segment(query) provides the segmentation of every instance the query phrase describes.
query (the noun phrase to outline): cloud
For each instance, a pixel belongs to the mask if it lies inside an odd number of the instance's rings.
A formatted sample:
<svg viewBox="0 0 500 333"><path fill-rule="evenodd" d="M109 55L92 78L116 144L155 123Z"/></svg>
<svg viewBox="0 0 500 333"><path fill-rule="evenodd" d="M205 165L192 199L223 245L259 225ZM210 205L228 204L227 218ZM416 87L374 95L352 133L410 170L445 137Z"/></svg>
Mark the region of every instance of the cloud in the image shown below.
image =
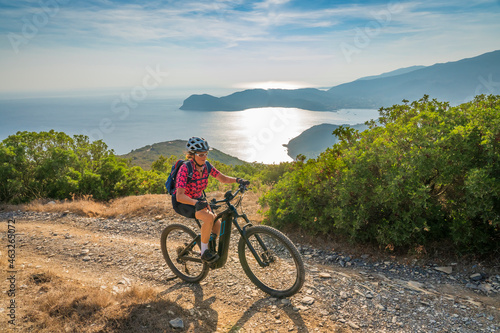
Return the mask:
<svg viewBox="0 0 500 333"><path fill-rule="evenodd" d="M172 79L188 85L190 81L225 79L230 85L238 81L304 81L322 85L334 84L361 76L421 63L428 64L438 61L453 60L500 48L497 35L500 30L498 1L477 1L391 2L383 1L366 4L346 2L267 0L263 1L223 0L210 1L190 0L179 1L117 2L104 0L82 1L68 1L58 9L27 43L19 46L19 55L14 53L7 37L10 32L21 35L26 22L32 22L34 14L44 13L39 1L0 1L0 59L0 69L14 79L0 78L0 90L9 86L22 87L22 80L14 84L16 76L25 80L33 72L50 79L50 71L57 71L58 84L55 79L52 85L77 87L80 82L90 86L100 84L110 86L131 81L135 71L160 63L172 69ZM360 33L369 34L366 45L353 55L353 62L348 65L339 47L343 43L356 45L356 38ZM44 84L33 82L31 87ZM86 70L70 69L75 66Z"/></svg>
<svg viewBox="0 0 500 333"><path fill-rule="evenodd" d="M254 6L254 8L258 10L261 9L267 9L279 6L290 2L290 0L263 0L265 1L255 3Z"/></svg>
<svg viewBox="0 0 500 333"><path fill-rule="evenodd" d="M361 12L357 6L350 6L340 9L318 9L304 11L285 6L289 1L276 0L256 3L250 10L237 10L242 1L215 1L210 3L195 1L171 2L167 8L153 2L146 6L135 4L127 4L116 6L107 1L100 1L100 6L94 5L87 7L70 6L66 7L60 6L58 12L43 29L44 38L61 42L77 40L85 45L109 43L113 45L120 43L147 43L176 44L183 43L191 48L211 46L215 43L232 44L242 41L273 41L276 35L287 36L306 34L313 35L318 28L325 29L339 26L342 21ZM4 14L10 19L9 24L2 27L4 31L17 26L20 32L22 25L22 19L41 9L38 4L33 2L31 7L25 6L10 10Z"/></svg>

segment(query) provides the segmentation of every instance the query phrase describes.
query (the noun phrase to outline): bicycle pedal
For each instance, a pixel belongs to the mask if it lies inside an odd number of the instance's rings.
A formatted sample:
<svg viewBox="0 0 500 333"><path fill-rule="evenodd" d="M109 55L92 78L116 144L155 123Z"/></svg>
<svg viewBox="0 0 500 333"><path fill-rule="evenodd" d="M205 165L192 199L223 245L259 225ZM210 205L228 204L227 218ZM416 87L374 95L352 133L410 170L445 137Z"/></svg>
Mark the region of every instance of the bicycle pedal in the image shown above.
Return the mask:
<svg viewBox="0 0 500 333"><path fill-rule="evenodd" d="M212 269L216 268L217 264L218 260L219 262L220 257L217 255L218 256L211 261L209 263L208 261L204 261L210 269Z"/></svg>

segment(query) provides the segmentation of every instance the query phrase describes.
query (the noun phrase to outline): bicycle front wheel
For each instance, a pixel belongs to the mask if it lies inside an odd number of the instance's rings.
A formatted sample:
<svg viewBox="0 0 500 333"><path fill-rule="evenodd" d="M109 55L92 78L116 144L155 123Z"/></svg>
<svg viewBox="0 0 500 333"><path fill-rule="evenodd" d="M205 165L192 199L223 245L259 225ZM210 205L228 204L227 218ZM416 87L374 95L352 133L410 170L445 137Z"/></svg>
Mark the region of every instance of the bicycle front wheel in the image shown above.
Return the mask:
<svg viewBox="0 0 500 333"><path fill-rule="evenodd" d="M253 226L246 230L246 237L255 251L256 255L260 258L261 263L259 263L246 242L244 238L239 239L238 250L240 262L246 274L255 285L263 291L275 297L286 297L296 294L302 287L305 280L305 271L303 262L297 249L291 241L281 232L271 227L265 226Z"/></svg>
<svg viewBox="0 0 500 333"><path fill-rule="evenodd" d="M195 241L197 235L193 230L181 224L174 224L166 227L163 231L161 237L161 247L164 258L167 264L174 274L183 280L189 282L199 282L207 276L209 269L208 265L201 261L199 245Z"/></svg>

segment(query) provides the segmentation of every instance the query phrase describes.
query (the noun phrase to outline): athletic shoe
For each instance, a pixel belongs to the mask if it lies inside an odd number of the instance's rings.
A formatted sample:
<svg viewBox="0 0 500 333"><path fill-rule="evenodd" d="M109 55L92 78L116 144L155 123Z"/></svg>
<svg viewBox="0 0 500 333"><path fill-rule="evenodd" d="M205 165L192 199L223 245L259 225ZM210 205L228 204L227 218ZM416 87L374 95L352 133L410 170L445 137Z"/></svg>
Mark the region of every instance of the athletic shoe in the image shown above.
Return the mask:
<svg viewBox="0 0 500 333"><path fill-rule="evenodd" d="M213 251L207 248L201 257L202 261L206 262L207 263L212 263L219 259L219 255Z"/></svg>

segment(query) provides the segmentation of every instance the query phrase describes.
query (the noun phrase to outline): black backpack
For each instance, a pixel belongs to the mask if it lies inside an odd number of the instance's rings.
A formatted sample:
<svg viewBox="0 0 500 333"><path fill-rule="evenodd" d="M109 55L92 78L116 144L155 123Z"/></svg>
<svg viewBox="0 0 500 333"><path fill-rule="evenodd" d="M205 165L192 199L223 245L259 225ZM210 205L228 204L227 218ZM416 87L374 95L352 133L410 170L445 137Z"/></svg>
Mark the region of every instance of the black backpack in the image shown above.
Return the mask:
<svg viewBox="0 0 500 333"><path fill-rule="evenodd" d="M168 194L173 195L175 188L176 183L176 179L178 171L183 164L186 164L188 171L188 183L192 182L193 170L192 164L191 164L190 160L184 160L180 159L175 162L171 169L170 175L169 175L165 184L166 188ZM204 163L208 171L208 176L204 178L201 178L195 181L207 179L210 175L212 168L212 166L208 161Z"/></svg>

